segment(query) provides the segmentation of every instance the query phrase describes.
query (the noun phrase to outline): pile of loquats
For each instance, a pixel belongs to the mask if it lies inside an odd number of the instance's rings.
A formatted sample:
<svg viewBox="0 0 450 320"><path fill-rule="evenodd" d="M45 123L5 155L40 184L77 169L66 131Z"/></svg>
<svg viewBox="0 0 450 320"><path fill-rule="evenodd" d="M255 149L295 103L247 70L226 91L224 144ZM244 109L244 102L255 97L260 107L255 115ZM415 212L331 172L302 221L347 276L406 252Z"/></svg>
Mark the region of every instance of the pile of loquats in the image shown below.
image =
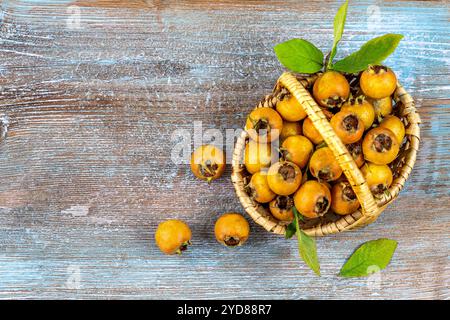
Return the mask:
<svg viewBox="0 0 450 320"><path fill-rule="evenodd" d="M254 109L247 118L245 128L250 138L246 145L243 162L249 175L245 189L254 201L268 208L273 217L279 221L288 224L294 220L294 209L301 215L302 221L319 218L328 214L347 215L359 209L359 201L331 151L295 97L287 93L273 108L265 107ZM345 74L335 71L327 71L318 77L310 91L326 116L336 134L345 145L363 174L374 196L381 197L389 188L393 180L393 174L390 165L396 158L405 136L405 124L397 117L392 95L396 88L398 78L390 68L380 65L372 65L359 74ZM192 153L190 167L196 178L210 182L220 177L224 173L226 162L224 152L214 145L202 145ZM191 239L191 231L187 224L179 220L172 219L159 224L154 238L161 251L167 254L178 254L187 249ZM229 247L241 246L248 238L250 229L247 220L239 213L226 213L217 220L214 230L217 241Z"/></svg>
<svg viewBox="0 0 450 320"><path fill-rule="evenodd" d="M265 107L254 109L247 118L246 129L250 138L245 149L245 166L249 175L246 191L253 200L268 208L273 217L279 221L289 223L294 219L294 210L301 214L302 221L320 218L328 214L348 215L359 209L360 203L331 151L314 125L294 96L287 94L273 108ZM388 189L393 182L393 174L390 166L397 157L405 135L404 123L395 115L396 111L392 96L396 88L397 80L396 76L390 68L380 65L369 65L367 69L357 74L345 74L331 70L319 75L310 91L315 100L321 107L331 126L346 147L363 174L374 196L379 199ZM272 147L279 140L279 148Z"/></svg>

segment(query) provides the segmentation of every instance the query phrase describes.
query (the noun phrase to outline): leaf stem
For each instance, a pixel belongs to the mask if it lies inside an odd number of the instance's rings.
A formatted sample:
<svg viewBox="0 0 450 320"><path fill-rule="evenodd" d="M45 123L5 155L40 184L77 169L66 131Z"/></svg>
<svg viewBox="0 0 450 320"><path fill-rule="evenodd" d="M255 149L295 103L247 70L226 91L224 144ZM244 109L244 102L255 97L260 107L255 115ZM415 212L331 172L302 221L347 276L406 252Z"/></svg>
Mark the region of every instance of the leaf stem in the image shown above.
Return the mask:
<svg viewBox="0 0 450 320"><path fill-rule="evenodd" d="M326 56L324 64L324 72L329 71L327 70L331 70L332 66L331 51L326 55Z"/></svg>

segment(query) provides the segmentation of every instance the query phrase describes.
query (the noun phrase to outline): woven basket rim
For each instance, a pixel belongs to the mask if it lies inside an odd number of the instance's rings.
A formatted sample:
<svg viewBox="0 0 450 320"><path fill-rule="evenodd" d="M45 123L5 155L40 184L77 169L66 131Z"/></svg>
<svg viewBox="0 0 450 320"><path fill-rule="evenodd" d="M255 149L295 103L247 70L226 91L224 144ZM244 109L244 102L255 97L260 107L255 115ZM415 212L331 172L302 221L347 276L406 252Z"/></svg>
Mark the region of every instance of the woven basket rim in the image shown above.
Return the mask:
<svg viewBox="0 0 450 320"><path fill-rule="evenodd" d="M344 158L339 160L348 168L352 168L351 175L356 175L356 180L362 184L362 190L356 190L352 184L354 190L364 197L364 202L373 202L367 210L359 210L349 215L342 216L336 221L321 223L315 226L303 229L308 234L314 236L320 236L337 233L352 229L375 221L388 204L394 200L402 189L414 165L420 141L420 118L415 107L413 99L398 82L394 97L394 101L402 106L400 118L407 123L405 135L406 139L397 158L398 166L396 170L398 173L391 186L384 196L380 199L375 199L365 185L365 180L359 176L360 172L352 158L345 158L344 154L338 155ZM251 216L254 221L262 226L268 231L278 234L284 234L286 224L277 220L261 205L252 200L245 191L244 179L245 167L242 162L242 158L246 143L249 138L245 129L236 142L233 154L231 178L237 195L246 212ZM327 119L321 111L315 108L316 103L309 93L305 93L304 87L311 86L320 73L308 76L295 75L291 73L284 72L277 81L272 94L266 96L255 108L266 107L274 108L278 100L276 95L280 88L286 88L285 83L295 92L289 92L299 98L300 103L307 108L313 108L308 115L316 117L319 124L313 122L315 126L324 124L323 119ZM327 132L332 137L336 134ZM335 152L344 153L341 149ZM303 103L309 103L306 107Z"/></svg>

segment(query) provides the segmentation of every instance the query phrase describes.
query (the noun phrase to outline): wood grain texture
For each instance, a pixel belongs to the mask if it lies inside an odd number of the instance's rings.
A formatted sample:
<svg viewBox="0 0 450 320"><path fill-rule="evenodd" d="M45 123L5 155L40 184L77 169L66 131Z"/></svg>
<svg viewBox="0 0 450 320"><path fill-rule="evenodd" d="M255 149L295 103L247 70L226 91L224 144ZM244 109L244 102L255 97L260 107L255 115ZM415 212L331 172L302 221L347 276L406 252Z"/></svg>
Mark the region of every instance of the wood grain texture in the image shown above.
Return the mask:
<svg viewBox="0 0 450 320"><path fill-rule="evenodd" d="M193 130L193 121L202 121L204 128L241 128L246 115L261 97L270 92L282 70L272 51L273 45L293 37L305 37L325 50L332 45L332 17L340 3L335 1L78 1L16 1L2 0L0 15L0 112L1 132L8 134L0 143L0 298L163 298L283 298L306 299L450 298L449 232L450 178L449 13L448 1L360 1L352 3L340 56L354 50L371 37L389 32L402 33L406 37L387 63L395 69L404 86L416 99L422 119L423 140L415 168L401 195L374 224L359 230L319 239L318 246L323 275L319 279L299 261L295 243L268 233L252 222L252 235L247 245L232 251L220 246L214 240L213 223L225 211L242 211L229 179L230 167L222 178L209 186L195 179L186 165L174 165L170 159L173 128ZM376 279L341 279L336 276L344 261L360 243L381 237L395 238L400 243L392 263ZM162 257L152 240L155 229L161 219L180 217L190 223L194 236L192 250L182 257ZM73 18L78 11L80 15L79 26Z"/></svg>

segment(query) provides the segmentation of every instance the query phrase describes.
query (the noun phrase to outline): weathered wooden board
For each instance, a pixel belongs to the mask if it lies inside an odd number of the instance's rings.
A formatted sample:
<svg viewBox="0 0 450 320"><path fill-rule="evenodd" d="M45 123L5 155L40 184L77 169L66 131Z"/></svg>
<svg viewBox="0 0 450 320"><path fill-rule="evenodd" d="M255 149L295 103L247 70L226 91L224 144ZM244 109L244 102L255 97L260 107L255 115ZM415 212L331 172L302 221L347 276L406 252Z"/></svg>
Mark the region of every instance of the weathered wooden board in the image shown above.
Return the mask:
<svg viewBox="0 0 450 320"><path fill-rule="evenodd" d="M273 44L294 37L305 37L326 51L332 43L332 18L340 3L336 1L44 1L16 1L2 0L0 15L0 120L7 135L0 143L0 298L335 298L339 299L390 298L450 298L449 230L450 186L449 5L447 1L352 1L340 57L357 48L367 39L388 32L403 33L405 37L395 54L387 60L416 99L423 121L423 142L416 166L401 196L375 223L363 229L317 240L323 276L318 278L299 261L295 242L271 235L252 222L252 236L247 246L230 251L214 242L213 223L222 212L242 211L229 179L230 168L222 179L210 185L195 180L187 165L176 165L171 162L172 134L176 128L193 131L193 121L201 121L204 129L241 128L246 115L260 98L269 92L282 70L272 51ZM381 237L391 237L400 242L391 265L377 276L368 279L340 279L336 275L344 261L360 243ZM162 256L152 241L157 222L170 217L182 218L190 224L194 235L193 249L182 257Z"/></svg>

